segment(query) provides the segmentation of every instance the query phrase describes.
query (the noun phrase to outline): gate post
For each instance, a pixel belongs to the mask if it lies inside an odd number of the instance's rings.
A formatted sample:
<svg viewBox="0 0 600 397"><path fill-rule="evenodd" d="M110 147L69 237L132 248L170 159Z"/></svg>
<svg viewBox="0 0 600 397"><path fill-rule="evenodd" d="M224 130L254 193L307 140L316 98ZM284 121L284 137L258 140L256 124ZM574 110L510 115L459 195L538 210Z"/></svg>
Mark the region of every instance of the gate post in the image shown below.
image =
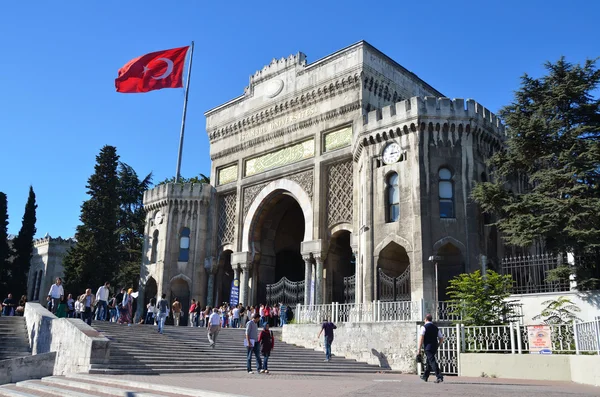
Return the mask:
<svg viewBox="0 0 600 397"><path fill-rule="evenodd" d="M518 354L522 354L522 334L521 336L520 326L517 321L515 324L517 335L517 350Z"/></svg>
<svg viewBox="0 0 600 397"><path fill-rule="evenodd" d="M457 375L460 376L461 374L460 365L461 345L461 339L462 341L461 334L461 328L460 324L457 324L456 327L456 346L455 346L457 358Z"/></svg>
<svg viewBox="0 0 600 397"><path fill-rule="evenodd" d="M511 350L511 354L515 354L515 339L513 331L513 322L510 322L509 325L510 338Z"/></svg>
<svg viewBox="0 0 600 397"><path fill-rule="evenodd" d="M416 346L418 347L419 342L420 338L420 327L418 323L416 326ZM421 363L417 363L417 375L421 376L421 373L422 367ZM417 353L421 354L421 350Z"/></svg>

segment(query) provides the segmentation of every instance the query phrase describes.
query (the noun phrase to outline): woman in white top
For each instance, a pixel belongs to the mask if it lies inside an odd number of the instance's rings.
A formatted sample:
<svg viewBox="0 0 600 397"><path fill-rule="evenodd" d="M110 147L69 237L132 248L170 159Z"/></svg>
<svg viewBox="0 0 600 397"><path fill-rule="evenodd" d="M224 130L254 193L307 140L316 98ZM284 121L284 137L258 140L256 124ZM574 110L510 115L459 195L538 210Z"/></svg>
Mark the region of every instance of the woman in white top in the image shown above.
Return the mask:
<svg viewBox="0 0 600 397"><path fill-rule="evenodd" d="M156 312L155 301L153 297L148 304L147 307L147 312L145 320L145 324L154 324L154 320Z"/></svg>

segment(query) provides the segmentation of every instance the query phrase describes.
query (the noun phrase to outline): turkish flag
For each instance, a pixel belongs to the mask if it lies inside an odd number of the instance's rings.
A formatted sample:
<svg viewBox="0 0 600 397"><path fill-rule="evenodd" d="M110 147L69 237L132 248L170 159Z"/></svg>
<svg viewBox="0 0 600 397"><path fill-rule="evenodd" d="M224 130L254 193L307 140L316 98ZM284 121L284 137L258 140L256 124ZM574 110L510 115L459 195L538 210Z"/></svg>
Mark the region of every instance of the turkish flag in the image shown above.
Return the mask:
<svg viewBox="0 0 600 397"><path fill-rule="evenodd" d="M181 88L183 85L183 68L186 56L189 46L177 48L150 53L133 59L123 66L118 72L118 77L115 81L116 91L122 93L142 93L165 88Z"/></svg>

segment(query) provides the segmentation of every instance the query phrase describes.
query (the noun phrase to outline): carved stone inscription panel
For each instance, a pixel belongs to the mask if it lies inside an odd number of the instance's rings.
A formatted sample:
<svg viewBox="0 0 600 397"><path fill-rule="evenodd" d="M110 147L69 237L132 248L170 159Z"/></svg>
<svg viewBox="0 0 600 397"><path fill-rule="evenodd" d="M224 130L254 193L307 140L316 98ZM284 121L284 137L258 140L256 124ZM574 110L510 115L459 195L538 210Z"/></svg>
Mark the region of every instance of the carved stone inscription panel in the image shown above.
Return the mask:
<svg viewBox="0 0 600 397"><path fill-rule="evenodd" d="M252 159L246 160L245 165L245 176L250 176L272 169L313 157L315 151L314 138L306 141L274 151Z"/></svg>

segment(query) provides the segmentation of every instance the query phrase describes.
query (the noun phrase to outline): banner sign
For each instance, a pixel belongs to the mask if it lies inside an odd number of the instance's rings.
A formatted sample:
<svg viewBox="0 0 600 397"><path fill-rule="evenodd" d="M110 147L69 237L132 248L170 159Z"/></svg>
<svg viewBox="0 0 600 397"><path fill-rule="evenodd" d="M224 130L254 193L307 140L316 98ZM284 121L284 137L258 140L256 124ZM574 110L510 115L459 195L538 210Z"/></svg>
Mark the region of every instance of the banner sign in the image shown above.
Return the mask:
<svg viewBox="0 0 600 397"><path fill-rule="evenodd" d="M528 334L529 348L529 352L535 354L552 354L552 349L551 330L550 326L546 325L536 325L527 327Z"/></svg>
<svg viewBox="0 0 600 397"><path fill-rule="evenodd" d="M239 303L239 290L240 282L238 279L234 279L231 284L230 297L230 305L233 306L237 306Z"/></svg>

